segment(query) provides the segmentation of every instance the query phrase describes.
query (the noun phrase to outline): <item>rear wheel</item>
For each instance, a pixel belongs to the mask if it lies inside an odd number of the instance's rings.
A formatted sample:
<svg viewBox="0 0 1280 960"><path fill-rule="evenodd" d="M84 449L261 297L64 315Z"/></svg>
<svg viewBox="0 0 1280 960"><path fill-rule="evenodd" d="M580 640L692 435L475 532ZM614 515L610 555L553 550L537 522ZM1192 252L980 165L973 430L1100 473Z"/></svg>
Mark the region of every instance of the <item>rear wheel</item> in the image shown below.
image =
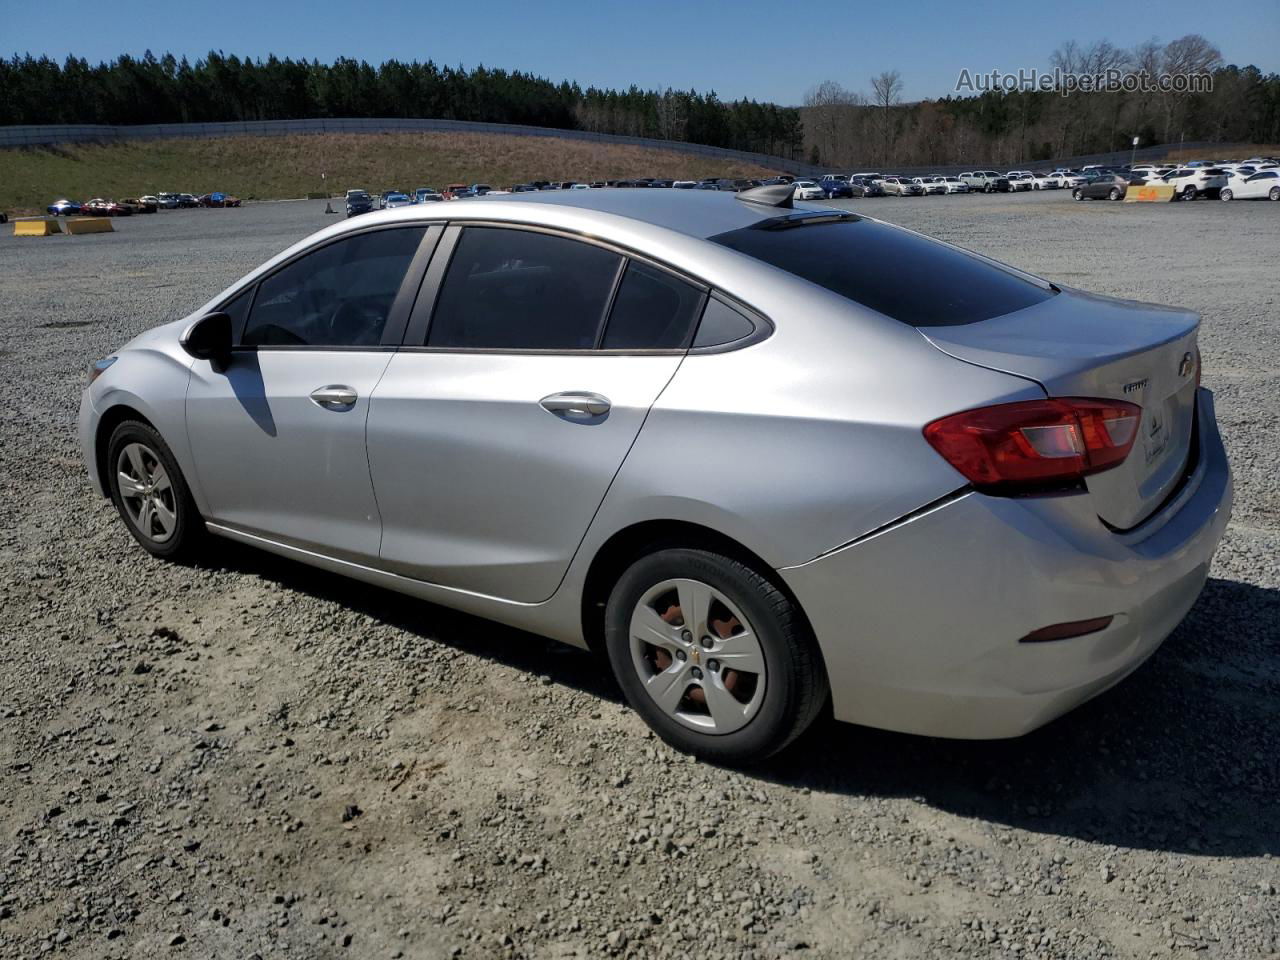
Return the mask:
<svg viewBox="0 0 1280 960"><path fill-rule="evenodd" d="M1074 200L1078 201L1082 201L1084 199L1083 194L1080 188L1075 188L1072 192L1072 196Z"/></svg>
<svg viewBox="0 0 1280 960"><path fill-rule="evenodd" d="M761 574L735 559L707 551L681 548L660 550L633 563L614 587L606 608L606 643L611 665L629 703L662 739L676 748L716 763L741 764L764 759L780 750L807 729L827 700L828 684L815 643L795 605Z"/></svg>
<svg viewBox="0 0 1280 960"><path fill-rule="evenodd" d="M125 421L114 430L109 441L106 460L107 480L111 498L130 533L149 552L164 559L189 559L206 536L205 528L184 478L168 446L152 427L139 421Z"/></svg>

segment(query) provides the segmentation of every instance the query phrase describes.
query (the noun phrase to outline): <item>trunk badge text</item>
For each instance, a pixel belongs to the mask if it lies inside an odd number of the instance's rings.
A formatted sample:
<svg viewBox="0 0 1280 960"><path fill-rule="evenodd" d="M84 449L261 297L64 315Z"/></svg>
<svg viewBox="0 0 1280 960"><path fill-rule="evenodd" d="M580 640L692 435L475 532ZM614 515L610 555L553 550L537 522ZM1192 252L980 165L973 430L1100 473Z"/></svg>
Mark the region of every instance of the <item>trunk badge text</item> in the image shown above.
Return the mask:
<svg viewBox="0 0 1280 960"><path fill-rule="evenodd" d="M1141 390L1146 387L1149 381L1149 378L1145 378L1128 383L1123 386L1123 393L1128 394Z"/></svg>

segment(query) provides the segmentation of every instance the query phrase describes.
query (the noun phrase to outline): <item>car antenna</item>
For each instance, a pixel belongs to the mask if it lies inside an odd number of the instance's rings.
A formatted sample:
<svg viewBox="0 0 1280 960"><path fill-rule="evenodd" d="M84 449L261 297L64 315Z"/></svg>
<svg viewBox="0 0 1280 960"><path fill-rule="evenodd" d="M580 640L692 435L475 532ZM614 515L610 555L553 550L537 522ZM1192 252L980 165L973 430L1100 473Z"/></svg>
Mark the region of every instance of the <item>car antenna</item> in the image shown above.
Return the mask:
<svg viewBox="0 0 1280 960"><path fill-rule="evenodd" d="M743 201L787 209L793 208L794 186L788 183L769 184L751 188L737 193L737 198Z"/></svg>

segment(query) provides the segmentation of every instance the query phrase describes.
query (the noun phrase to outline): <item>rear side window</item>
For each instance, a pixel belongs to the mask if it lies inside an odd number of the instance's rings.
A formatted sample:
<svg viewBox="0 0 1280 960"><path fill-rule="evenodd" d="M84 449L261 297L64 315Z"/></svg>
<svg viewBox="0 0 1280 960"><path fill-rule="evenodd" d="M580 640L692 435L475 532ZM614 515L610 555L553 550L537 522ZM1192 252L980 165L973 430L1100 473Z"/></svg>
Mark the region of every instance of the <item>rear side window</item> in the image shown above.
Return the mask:
<svg viewBox="0 0 1280 960"><path fill-rule="evenodd" d="M371 346L379 344L394 300L426 228L387 229L360 234L325 245L285 266L261 282L240 342L247 346Z"/></svg>
<svg viewBox="0 0 1280 960"><path fill-rule="evenodd" d="M622 260L620 255L588 243L525 230L471 226L462 231L441 288L428 333L427 346L480 349L589 349L594 348Z"/></svg>
<svg viewBox="0 0 1280 960"><path fill-rule="evenodd" d="M602 345L604 349L675 349L685 345L702 304L703 294L700 289L664 271L632 260L628 265L615 299Z"/></svg>
<svg viewBox="0 0 1280 960"><path fill-rule="evenodd" d="M711 240L786 271L905 324L918 327L959 325L977 322L1021 310L1052 297L1054 292L977 258L935 242L873 221L850 217L798 225L794 217L773 220L714 236Z"/></svg>
<svg viewBox="0 0 1280 960"><path fill-rule="evenodd" d="M694 348L712 347L735 342L751 335L755 329L754 323L744 315L717 298L712 297L708 301L693 344Z"/></svg>

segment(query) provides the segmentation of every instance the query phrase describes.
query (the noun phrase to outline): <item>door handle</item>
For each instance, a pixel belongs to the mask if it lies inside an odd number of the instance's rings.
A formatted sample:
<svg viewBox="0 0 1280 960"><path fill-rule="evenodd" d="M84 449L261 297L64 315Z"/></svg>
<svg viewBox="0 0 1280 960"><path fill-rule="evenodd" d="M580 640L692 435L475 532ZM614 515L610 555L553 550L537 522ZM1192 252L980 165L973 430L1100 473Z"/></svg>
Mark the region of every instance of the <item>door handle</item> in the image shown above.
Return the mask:
<svg viewBox="0 0 1280 960"><path fill-rule="evenodd" d="M314 390L310 395L311 400L319 406L326 409L338 411L348 410L356 403L358 396L355 390L347 386L341 385L329 385Z"/></svg>
<svg viewBox="0 0 1280 960"><path fill-rule="evenodd" d="M611 407L610 399L598 394L579 391L568 391L544 397L539 404L548 411L566 420L589 420L607 414Z"/></svg>

